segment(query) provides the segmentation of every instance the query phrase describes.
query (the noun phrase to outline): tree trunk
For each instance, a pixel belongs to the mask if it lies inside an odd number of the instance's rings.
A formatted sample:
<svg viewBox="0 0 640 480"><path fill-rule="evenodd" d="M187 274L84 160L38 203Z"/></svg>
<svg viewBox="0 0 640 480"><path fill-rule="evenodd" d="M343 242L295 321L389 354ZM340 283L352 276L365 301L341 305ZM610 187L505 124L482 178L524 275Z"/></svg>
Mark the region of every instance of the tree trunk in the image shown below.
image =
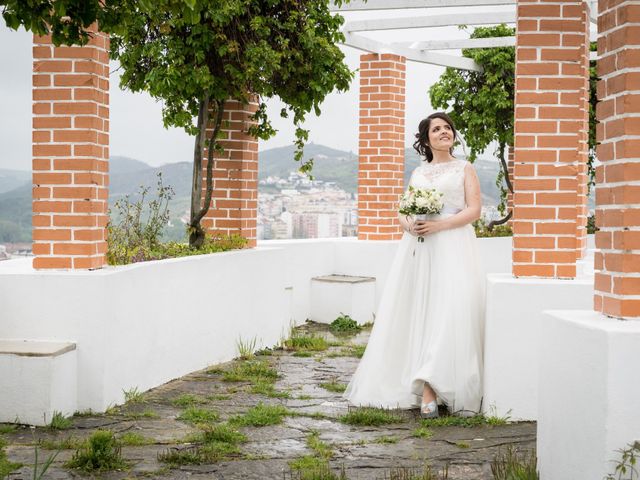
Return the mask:
<svg viewBox="0 0 640 480"><path fill-rule="evenodd" d="M503 172L505 181L509 192L513 193L513 187L509 176L508 167L505 157L505 144L501 143L499 145L499 158L501 163L501 167ZM498 220L492 221L487 225L487 229L491 232L494 226L503 224L507 222L512 216L513 212L509 211L506 216Z"/></svg>
<svg viewBox="0 0 640 480"><path fill-rule="evenodd" d="M224 101L214 100L216 109L212 134L207 140L206 133L209 121L209 111L211 103L208 93L200 104L198 119L198 133L195 141L193 178L189 230L189 245L193 248L200 248L205 240L205 232L200 223L208 211L211 203L213 184L213 153L217 146L217 138L221 127L224 110ZM202 197L202 156L206 143L208 152L206 175L206 187L204 201Z"/></svg>

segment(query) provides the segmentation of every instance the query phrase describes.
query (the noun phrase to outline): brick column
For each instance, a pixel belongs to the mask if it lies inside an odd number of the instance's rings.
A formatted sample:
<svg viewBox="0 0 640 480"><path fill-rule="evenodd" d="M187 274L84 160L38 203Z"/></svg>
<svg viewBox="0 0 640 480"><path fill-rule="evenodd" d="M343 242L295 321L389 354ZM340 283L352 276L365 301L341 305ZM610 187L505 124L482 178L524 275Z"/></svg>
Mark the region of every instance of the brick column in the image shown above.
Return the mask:
<svg viewBox="0 0 640 480"><path fill-rule="evenodd" d="M513 146L509 145L507 147L507 171L510 179L513 183L514 167L514 163L515 155ZM507 190L507 214L513 211L513 193ZM513 217L507 221L507 225L513 227Z"/></svg>
<svg viewBox="0 0 640 480"><path fill-rule="evenodd" d="M358 182L358 238L362 240L384 240L399 239L403 234L397 218L398 202L403 190L404 155L405 91L405 70L406 62L404 57L390 54L366 54L361 56L360 73L359 165Z"/></svg>
<svg viewBox="0 0 640 480"><path fill-rule="evenodd" d="M81 47L54 47L49 37L34 37L33 60L33 237L34 269L95 269L105 265L108 186L109 130L109 71L108 58L109 38L104 34L96 32L88 45Z"/></svg>
<svg viewBox="0 0 640 480"><path fill-rule="evenodd" d="M578 193L582 188L578 183L581 163L586 163L587 155L586 131L584 121L588 106L584 90L588 61L585 57L588 26L585 4L581 1L519 1L517 7L518 17L516 59L514 204L513 275L519 277L573 278L576 274L576 252L582 243L577 238L578 231L582 231L578 217Z"/></svg>
<svg viewBox="0 0 640 480"><path fill-rule="evenodd" d="M596 234L595 280L594 309L607 315L622 318L640 318L640 206L640 125L640 67L640 1L616 2L600 0L599 5L598 71L599 75L597 117L599 121L597 133L598 140L597 155L602 164L597 170L596 199L596 222L600 229Z"/></svg>
<svg viewBox="0 0 640 480"><path fill-rule="evenodd" d="M258 149L258 140L247 133L252 121L250 117L256 112L258 105L257 100L245 105L237 101L226 101L221 143L225 149L222 155L214 153L213 192L210 210L201 222L207 233L224 235L239 234L249 240L249 246L255 246L257 237ZM206 149L203 160L203 198L206 185Z"/></svg>

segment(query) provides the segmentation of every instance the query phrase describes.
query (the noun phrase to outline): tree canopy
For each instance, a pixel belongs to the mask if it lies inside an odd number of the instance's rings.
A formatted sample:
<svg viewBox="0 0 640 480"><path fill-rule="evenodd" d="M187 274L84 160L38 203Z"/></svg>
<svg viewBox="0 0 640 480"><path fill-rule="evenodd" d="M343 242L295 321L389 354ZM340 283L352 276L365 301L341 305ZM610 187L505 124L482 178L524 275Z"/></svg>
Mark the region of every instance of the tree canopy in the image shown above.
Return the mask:
<svg viewBox="0 0 640 480"><path fill-rule="evenodd" d="M297 161L302 159L302 148L309 134L301 127L306 115L312 111L319 115L321 102L334 90L347 91L353 75L344 62L344 55L336 44L345 39L340 30L343 18L330 12L328 0L106 0L102 3L83 0L54 0L30 2L15 0L0 0L3 15L10 27L24 26L39 34L47 33L46 26L50 25L54 43L83 43L89 38L88 28L95 20L111 39L111 58L119 61L122 71L120 87L134 92L145 91L163 103L162 113L165 126L181 127L196 138L191 220L189 225L192 245L201 244L204 234L199 223L211 204L213 153L221 151L218 138L226 100L231 99L247 102L257 97L259 104L251 134L264 140L275 133L267 114L265 99L279 97L285 105L280 114L285 117L291 116L296 128ZM201 199L201 156L207 146L208 156L205 199ZM301 164L303 173L311 170L312 162ZM207 127L213 132L207 136Z"/></svg>

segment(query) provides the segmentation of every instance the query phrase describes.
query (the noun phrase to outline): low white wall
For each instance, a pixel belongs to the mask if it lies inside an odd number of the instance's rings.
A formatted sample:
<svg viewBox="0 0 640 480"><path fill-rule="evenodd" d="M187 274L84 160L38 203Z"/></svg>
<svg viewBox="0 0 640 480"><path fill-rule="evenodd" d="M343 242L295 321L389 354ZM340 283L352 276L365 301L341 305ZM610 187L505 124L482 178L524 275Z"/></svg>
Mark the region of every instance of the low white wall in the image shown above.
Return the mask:
<svg viewBox="0 0 640 480"><path fill-rule="evenodd" d="M376 298L380 297L398 242L359 241L353 238L283 241L263 241L255 249L143 263L88 272L33 271L30 258L0 262L0 338L76 342L78 361L78 408L100 410L123 400L123 391L134 387L144 390L211 364L228 360L237 355L236 340L257 338L259 346L274 346L286 335L291 324L299 324L309 318L311 277L336 273L376 277ZM486 272L510 272L511 238L479 239L481 259Z"/></svg>
<svg viewBox="0 0 640 480"><path fill-rule="evenodd" d="M601 480L608 474L614 474L616 465L621 459L620 450L640 440L640 417L638 410L640 391L640 321L621 321L587 310L583 311L548 311L541 322L541 334L545 340L539 344L539 412L537 450L541 480Z"/></svg>
<svg viewBox="0 0 640 480"><path fill-rule="evenodd" d="M240 337L246 341L255 337L260 345L275 345L287 332L290 320L284 270L278 266L287 264L285 249L260 248L250 250L151 262L90 272L36 272L23 262L23 268L0 265L0 302L1 306L0 338L72 341L77 344L78 366L78 408L100 410L123 400L123 389L137 388L144 390L211 364L228 360L237 355L236 342Z"/></svg>

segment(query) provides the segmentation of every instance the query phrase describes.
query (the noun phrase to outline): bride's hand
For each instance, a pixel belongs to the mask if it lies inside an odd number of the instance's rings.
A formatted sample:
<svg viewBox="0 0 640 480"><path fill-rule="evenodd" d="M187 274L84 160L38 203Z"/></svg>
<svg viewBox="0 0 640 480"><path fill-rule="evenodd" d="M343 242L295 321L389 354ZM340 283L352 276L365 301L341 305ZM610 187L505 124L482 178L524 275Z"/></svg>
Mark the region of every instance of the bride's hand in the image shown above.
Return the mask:
<svg viewBox="0 0 640 480"><path fill-rule="evenodd" d="M433 221L418 221L414 223L412 231L419 236L423 236L437 232L443 230L443 222Z"/></svg>

